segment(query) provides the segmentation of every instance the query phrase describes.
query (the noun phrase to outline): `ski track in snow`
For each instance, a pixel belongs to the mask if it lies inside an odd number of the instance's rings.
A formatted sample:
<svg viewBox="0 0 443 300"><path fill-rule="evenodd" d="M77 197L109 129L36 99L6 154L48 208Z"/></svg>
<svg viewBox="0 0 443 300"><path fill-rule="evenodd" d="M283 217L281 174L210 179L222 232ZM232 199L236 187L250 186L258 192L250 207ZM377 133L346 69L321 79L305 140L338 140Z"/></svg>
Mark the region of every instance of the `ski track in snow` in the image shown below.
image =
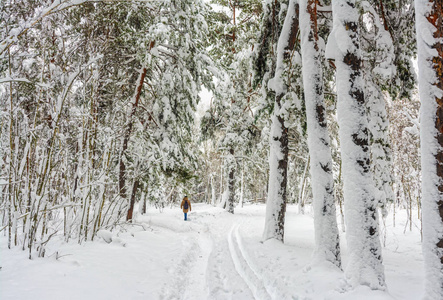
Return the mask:
<svg viewBox="0 0 443 300"><path fill-rule="evenodd" d="M245 299L254 299L253 294L247 284L236 270L234 262L231 257L229 245L227 237L229 233L229 225L224 222L216 223L216 226L210 226L207 223L208 232L212 240L212 248L208 260L206 272L206 277L209 293L207 299L214 299L218 300L227 299L236 299L240 300Z"/></svg>
<svg viewBox="0 0 443 300"><path fill-rule="evenodd" d="M232 227L229 233L228 238L229 247L230 253L236 269L238 273L246 283L256 299L261 299L265 300L272 298L266 289L260 276L256 270L255 265L251 264L250 260L247 259L246 253L243 247L239 233L239 225L237 224Z"/></svg>

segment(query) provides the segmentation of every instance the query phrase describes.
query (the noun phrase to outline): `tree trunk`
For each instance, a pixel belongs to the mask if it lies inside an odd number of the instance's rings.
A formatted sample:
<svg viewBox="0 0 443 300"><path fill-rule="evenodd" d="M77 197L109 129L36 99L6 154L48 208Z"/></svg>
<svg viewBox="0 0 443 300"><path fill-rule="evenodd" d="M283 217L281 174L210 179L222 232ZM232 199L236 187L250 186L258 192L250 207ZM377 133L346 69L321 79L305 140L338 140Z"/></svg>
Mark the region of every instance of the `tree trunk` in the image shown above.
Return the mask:
<svg viewBox="0 0 443 300"><path fill-rule="evenodd" d="M229 193L227 201L228 212L232 213L233 215L234 211L235 190L235 176L236 162L234 154L234 150L232 147L229 151L230 153L227 164L229 174L228 175L228 191Z"/></svg>
<svg viewBox="0 0 443 300"><path fill-rule="evenodd" d="M288 130L284 125L284 118L278 115L278 112L274 111L272 118L270 142L270 152L269 163L270 171L269 187L266 206L266 213L265 228L263 236L263 240L274 238L283 242L284 238L284 229L286 205L287 170L288 152ZM280 100L282 95L279 95L276 99L274 110L280 109Z"/></svg>
<svg viewBox="0 0 443 300"><path fill-rule="evenodd" d="M126 191L126 166L123 158L127 149L130 136L132 132L133 122L133 118L137 109L144 80L148 69L144 67L141 71L138 80L138 84L135 92L131 110L128 117L128 122L126 126L124 138L123 137L122 150L120 155L119 170L119 192L121 197L125 199L127 198ZM127 221L131 219L132 217L133 204L129 206L127 217Z"/></svg>
<svg viewBox="0 0 443 300"><path fill-rule="evenodd" d="M212 191L211 203L214 207L216 203L216 189L215 185L214 174L211 174L211 193Z"/></svg>
<svg viewBox="0 0 443 300"><path fill-rule="evenodd" d="M240 199L239 201L240 207L243 207L243 203L244 201L243 197L244 191L244 162L242 159L241 179L240 195Z"/></svg>
<svg viewBox="0 0 443 300"><path fill-rule="evenodd" d="M338 121L343 167L345 214L346 218L349 257L346 275L351 286L366 285L373 289L386 289L378 225L377 202L374 196L374 184L372 178L370 164L369 133L363 82L359 29L359 13L356 0L332 0L334 26L329 42L335 38L336 44L347 45L344 49L340 46L335 52L335 61L337 68Z"/></svg>
<svg viewBox="0 0 443 300"><path fill-rule="evenodd" d="M317 0L300 0L300 7L302 66L307 120L308 142L311 165L310 167L313 198L315 238L316 243L315 256L320 261L327 260L341 268L339 236L337 225L334 192L334 182L332 174L332 160L324 99L323 88L322 59L318 43L317 10Z"/></svg>
<svg viewBox="0 0 443 300"><path fill-rule="evenodd" d="M369 127L371 139L371 153L372 169L377 198L376 200L378 203L384 219L388 213L387 204L394 201L394 193L392 187L394 179L391 172L392 168L391 165L392 157L391 142L389 136L389 126L388 115L386 108L384 96L380 86L373 82L372 74L367 74L368 79L365 85L366 87L367 98L369 99L368 112L368 119L370 123Z"/></svg>
<svg viewBox="0 0 443 300"><path fill-rule="evenodd" d="M127 214L127 221L130 220L132 220L133 216L133 212L135 201L135 196L139 186L139 180L135 180L131 194L130 203L130 205Z"/></svg>
<svg viewBox="0 0 443 300"><path fill-rule="evenodd" d="M305 201L304 197L306 184L307 174L307 173L309 169L310 161L310 157L308 157L306 161L305 167L304 170L303 175L300 181L300 185L298 199L298 203L299 213L304 214L305 214Z"/></svg>
<svg viewBox="0 0 443 300"><path fill-rule="evenodd" d="M294 37L298 31L298 6L291 0L283 26L282 34L279 38L277 50L277 60L275 68L275 77L269 82L269 86L275 91L274 109L271 120L270 144L269 167L269 179L268 192L266 206L266 212L265 227L263 235L263 240L267 240L273 238L283 242L284 240L284 232L285 216L287 196L286 192L287 188L288 144L288 129L285 125L285 116L284 97L287 91L287 83L284 77L285 61L288 59L289 51L293 50L295 41Z"/></svg>
<svg viewBox="0 0 443 300"><path fill-rule="evenodd" d="M419 85L421 108L420 115L421 123L420 127L422 176L422 196L423 250L425 263L426 277L425 299L443 299L443 4L441 0L415 0L416 13L419 75Z"/></svg>
<svg viewBox="0 0 443 300"><path fill-rule="evenodd" d="M224 161L222 160L220 168L220 193L219 191L220 197L219 204L222 205L224 200L223 197L223 175L224 169L223 167Z"/></svg>
<svg viewBox="0 0 443 300"><path fill-rule="evenodd" d="M144 195L143 200L141 213L144 215L146 214L147 210L147 200L149 193L149 186L150 185L146 184L146 188L145 188L143 193Z"/></svg>

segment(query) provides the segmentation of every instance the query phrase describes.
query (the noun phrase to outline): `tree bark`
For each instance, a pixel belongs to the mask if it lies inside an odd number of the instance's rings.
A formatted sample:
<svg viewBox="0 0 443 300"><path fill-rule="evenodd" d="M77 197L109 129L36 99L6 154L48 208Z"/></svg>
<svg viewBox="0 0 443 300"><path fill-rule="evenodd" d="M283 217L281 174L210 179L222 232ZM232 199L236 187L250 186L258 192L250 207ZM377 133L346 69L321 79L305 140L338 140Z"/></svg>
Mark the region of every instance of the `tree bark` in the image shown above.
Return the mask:
<svg viewBox="0 0 443 300"><path fill-rule="evenodd" d="M283 117L278 115L278 112L274 112L272 118L270 142L270 153L269 162L270 166L268 198L267 198L265 228L263 236L263 240L267 240L273 238L283 242L284 240L284 231L286 204L287 197L286 193L287 183L288 142L288 128L285 127ZM274 110L278 109L282 95L276 98L276 106Z"/></svg>
<svg viewBox="0 0 443 300"><path fill-rule="evenodd" d="M232 213L233 215L234 211L235 191L235 176L236 162L234 154L234 150L232 147L229 151L229 153L230 153L227 165L229 169L228 180L228 189L229 193L228 200L228 212Z"/></svg>
<svg viewBox="0 0 443 300"><path fill-rule="evenodd" d="M135 180L132 190L131 195L130 201L130 205L127 214L127 220L132 220L133 216L133 212L135 201L135 196L139 186L139 180Z"/></svg>
<svg viewBox="0 0 443 300"><path fill-rule="evenodd" d="M138 84L135 92L131 110L128 117L128 122L126 126L124 138L123 137L122 150L120 155L119 170L119 192L121 197L125 199L127 198L126 191L126 166L123 157L127 149L129 140L132 132L133 122L133 118L137 109L144 80L147 72L147 68L145 66L141 71L138 80ZM127 221L131 219L132 217L133 204L130 203L127 216Z"/></svg>
<svg viewBox="0 0 443 300"><path fill-rule="evenodd" d="M420 130L422 165L422 198L423 248L426 278L425 285L425 299L443 299L443 4L441 0L415 0L417 27L418 60L419 70L419 86L421 107L420 112Z"/></svg>
<svg viewBox="0 0 443 300"><path fill-rule="evenodd" d="M386 288L378 226L377 203L374 196L374 186L370 167L369 134L362 71L362 62L360 46L359 25L360 17L356 0L332 0L334 24L332 36L339 43L348 47L337 49L335 59L337 70L338 119L342 161L343 165L344 193L345 210L347 230L347 239L349 254L348 264L346 268L346 276L350 285L354 287L358 285L366 285L373 289L385 290Z"/></svg>
<svg viewBox="0 0 443 300"><path fill-rule="evenodd" d="M298 6L291 0L283 26L282 34L279 38L277 53L277 62L275 68L275 76L272 80L272 84L275 94L274 109L271 120L270 145L269 168L269 179L268 194L266 204L266 212L265 227L263 235L263 240L267 240L273 238L283 242L284 240L284 232L285 216L287 197L287 185L288 147L288 129L285 125L285 113L284 100L287 90L287 82L283 75L285 66L285 61L288 57L288 52L292 50L295 44L292 39L298 31Z"/></svg>
<svg viewBox="0 0 443 300"><path fill-rule="evenodd" d="M329 261L337 266L341 267L339 236L337 224L334 191L334 182L332 174L332 160L329 135L327 126L326 113L323 90L323 76L321 63L322 59L318 43L317 10L317 0L300 0L300 23L302 60L303 81L304 87L307 120L308 142L311 166L311 181L313 196L315 237L316 243L315 255L316 259Z"/></svg>

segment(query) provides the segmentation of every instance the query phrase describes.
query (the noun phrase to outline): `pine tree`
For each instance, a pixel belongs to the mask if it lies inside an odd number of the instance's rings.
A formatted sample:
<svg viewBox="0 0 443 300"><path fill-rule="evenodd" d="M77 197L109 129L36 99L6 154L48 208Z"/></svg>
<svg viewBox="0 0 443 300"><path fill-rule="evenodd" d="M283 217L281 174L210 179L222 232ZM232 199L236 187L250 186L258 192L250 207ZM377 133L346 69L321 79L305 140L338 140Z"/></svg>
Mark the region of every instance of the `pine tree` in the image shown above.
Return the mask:
<svg viewBox="0 0 443 300"><path fill-rule="evenodd" d="M366 110L366 99L364 93L362 66L362 58L359 31L359 14L356 1L342 0L333 0L332 3L334 23L334 27L327 47L335 47L334 57L337 68L337 75L338 117L343 167L345 212L347 228L347 240L349 252L349 261L345 271L351 285L355 286L360 284L367 285L374 289L386 289L378 228L377 205L374 195L374 188L370 166L369 131Z"/></svg>
<svg viewBox="0 0 443 300"><path fill-rule="evenodd" d="M363 17L360 25L362 38L361 43L363 62L363 74L365 82L365 93L367 100L368 119L370 136L371 164L376 191L375 196L382 210L383 216L387 215L387 205L394 201L393 185L394 179L392 175L392 154L391 143L389 137L389 123L386 106L388 96L389 84L396 77L395 58L395 49L393 43L393 38L382 23L383 19L371 5L367 2L362 2L361 7ZM381 5L378 2L373 5Z"/></svg>
<svg viewBox="0 0 443 300"><path fill-rule="evenodd" d="M378 27L382 28L390 34L388 40L392 40L393 59L393 63L396 69L392 76L391 80L379 85L383 90L387 90L393 99L402 98L410 98L415 89L416 83L415 72L413 66L412 59L416 54L415 22L414 7L413 0L404 0L400 1L394 0L385 0L383 1L373 0L368 1L376 13L374 17L378 17L380 25L374 24ZM388 61L390 63L391 57Z"/></svg>
<svg viewBox="0 0 443 300"><path fill-rule="evenodd" d="M284 76L287 67L287 63L290 59L290 51L294 49L296 39L296 35L299 29L298 15L299 7L294 1L290 1L285 15L286 5L277 2L270 4L268 3L264 15L264 33L271 31L278 37L278 44L272 40L268 41L267 47L271 48L277 46L275 56L275 63L274 65L272 57L262 57L266 45L262 45L259 54L257 62L268 60L271 62L271 67L269 72L269 76L274 75L268 82L264 81L269 90L269 94L274 95L273 109L271 119L271 123L269 141L270 146L269 155L269 174L268 195L266 203L266 213L265 226L263 236L263 240L267 240L273 238L283 242L284 238L284 229L287 195L287 187L288 155L289 151L288 138L288 127L286 123L288 120L288 110L290 107L290 101L286 96L289 83ZM279 14L286 16L284 21L277 18ZM256 67L260 67L259 63Z"/></svg>
<svg viewBox="0 0 443 300"><path fill-rule="evenodd" d="M317 0L300 0L300 28L303 74L303 78L307 120L308 140L311 167L310 167L313 198L316 245L315 255L319 259L329 261L341 268L340 246L336 217L334 191L334 182L332 172L332 161L327 124L323 90L322 57L318 42L317 5Z"/></svg>
<svg viewBox="0 0 443 300"><path fill-rule="evenodd" d="M152 194L164 194L164 186L156 183L167 178L171 185L184 185L186 181L194 178L194 171L197 167L196 153L192 133L194 114L202 85L211 86L212 76L208 69L213 64L206 52L208 34L206 20L208 6L201 1L144 2L91 3L76 2L80 6L71 6L71 2L58 2L46 7L46 2L33 1L17 5L9 2L1 8L1 13L11 17L0 22L2 36L0 66L1 78L12 78L9 89L0 89L2 108L10 107L7 123L2 119L1 127L2 159L10 163L1 167L1 177L11 178L7 193L0 196L9 217L2 220L3 225L10 224L11 246L23 235L23 248L27 247L31 255L38 244L39 255L44 255L46 242L59 231L60 226L54 226L56 213L63 211L63 233L66 240L75 238L80 242L91 239L104 226L112 227L123 219L132 220L135 200L152 185ZM23 220L23 233L17 232L17 219L21 214L26 216Z"/></svg>
<svg viewBox="0 0 443 300"><path fill-rule="evenodd" d="M258 133L257 129L254 125L254 120L252 110L255 98L251 84L251 75L250 62L253 46L255 41L256 21L261 10L259 2L255 0L235 1L218 0L212 2L225 8L213 14L213 31L216 38L213 42L217 45L212 49L212 55L218 62L221 75L220 81L214 93L214 100L212 104L212 108L203 121L202 126L206 127L211 125L210 120L218 119L217 130L222 133L218 142L218 148L222 151L224 158L224 176L226 183L225 199L220 200L230 213L234 213L234 207L236 186L240 183L238 168L238 158L243 156L251 148Z"/></svg>
<svg viewBox="0 0 443 300"><path fill-rule="evenodd" d="M423 250L425 262L426 278L425 299L443 299L443 200L442 196L443 188L443 68L443 5L442 1L424 0L417 0L415 3L416 13L419 75L419 86L421 105L420 116L421 120L420 127L422 164L423 246Z"/></svg>

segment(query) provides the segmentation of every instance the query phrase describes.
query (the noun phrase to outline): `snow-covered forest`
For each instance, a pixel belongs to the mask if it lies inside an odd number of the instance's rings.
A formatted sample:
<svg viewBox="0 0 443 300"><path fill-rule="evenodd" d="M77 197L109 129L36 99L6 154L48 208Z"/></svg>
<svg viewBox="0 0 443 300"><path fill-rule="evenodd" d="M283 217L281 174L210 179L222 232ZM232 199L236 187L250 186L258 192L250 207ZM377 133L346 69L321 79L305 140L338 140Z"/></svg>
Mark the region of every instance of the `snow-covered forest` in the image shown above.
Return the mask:
<svg viewBox="0 0 443 300"><path fill-rule="evenodd" d="M0 0L0 299L317 299L443 299L443 0L31 0ZM181 207L183 197L188 196L193 206L185 223Z"/></svg>

